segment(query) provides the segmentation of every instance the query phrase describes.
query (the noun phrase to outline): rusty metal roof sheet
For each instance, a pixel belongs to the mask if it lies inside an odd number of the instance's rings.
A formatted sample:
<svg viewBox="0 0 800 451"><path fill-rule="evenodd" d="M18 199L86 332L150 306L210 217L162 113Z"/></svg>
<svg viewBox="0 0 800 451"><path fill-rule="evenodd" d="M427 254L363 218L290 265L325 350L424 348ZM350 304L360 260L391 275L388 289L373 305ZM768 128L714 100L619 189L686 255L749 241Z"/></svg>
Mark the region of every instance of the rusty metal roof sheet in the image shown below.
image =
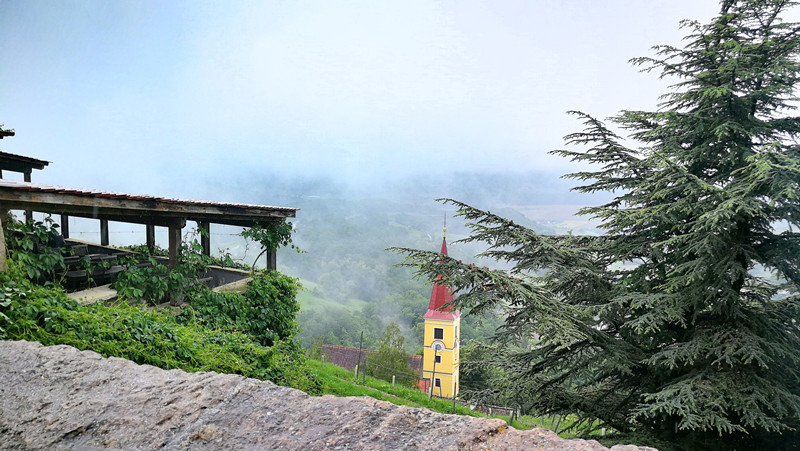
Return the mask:
<svg viewBox="0 0 800 451"><path fill-rule="evenodd" d="M232 207L261 210L277 210L291 212L299 210L299 208L261 205L242 203L235 203L201 200L192 200L173 198L160 197L149 195L141 195L65 187L53 185L40 184L6 180L0 179L0 187L7 187L15 189L37 192L60 193L94 197L101 197L113 199L150 200L172 204L177 204L197 206Z"/></svg>
<svg viewBox="0 0 800 451"><path fill-rule="evenodd" d="M295 217L298 208L199 200L191 200L73 188L0 179L0 204L7 209L23 209L88 217L106 217L111 220L115 220L136 222L148 217L153 218L179 218L235 225L242 223L251 223L260 219Z"/></svg>

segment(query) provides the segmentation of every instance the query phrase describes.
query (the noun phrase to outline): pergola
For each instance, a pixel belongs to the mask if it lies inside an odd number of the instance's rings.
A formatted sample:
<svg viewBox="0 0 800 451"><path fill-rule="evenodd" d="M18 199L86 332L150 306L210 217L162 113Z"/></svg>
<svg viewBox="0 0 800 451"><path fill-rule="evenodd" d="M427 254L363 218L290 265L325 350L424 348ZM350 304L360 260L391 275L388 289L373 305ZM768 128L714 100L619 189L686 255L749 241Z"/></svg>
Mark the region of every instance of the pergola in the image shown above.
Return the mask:
<svg viewBox="0 0 800 451"><path fill-rule="evenodd" d="M34 169L40 170L49 165L48 161L38 159L34 158L0 151L0 179L3 179L3 171L23 173L24 182L32 182L31 175ZM15 135L14 130L4 130L0 129L0 139L6 137ZM29 209L25 211L26 220L32 219L32 213Z"/></svg>
<svg viewBox="0 0 800 451"><path fill-rule="evenodd" d="M4 180L0 179L0 219L7 221L8 210L24 210L60 215L61 232L65 238L69 238L68 216L98 219L100 223L101 245L109 245L108 221L142 224L146 225L147 246L155 246L155 226L166 227L169 231L169 268L176 268L178 261L178 250L181 240L181 231L187 221L194 221L208 232L211 224L219 224L246 227L295 217L297 208L176 199L88 190ZM0 226L0 270L5 269L5 248L3 232L4 227ZM211 247L210 235L202 235L201 242L203 252L209 256ZM276 269L276 253L268 250L267 268Z"/></svg>

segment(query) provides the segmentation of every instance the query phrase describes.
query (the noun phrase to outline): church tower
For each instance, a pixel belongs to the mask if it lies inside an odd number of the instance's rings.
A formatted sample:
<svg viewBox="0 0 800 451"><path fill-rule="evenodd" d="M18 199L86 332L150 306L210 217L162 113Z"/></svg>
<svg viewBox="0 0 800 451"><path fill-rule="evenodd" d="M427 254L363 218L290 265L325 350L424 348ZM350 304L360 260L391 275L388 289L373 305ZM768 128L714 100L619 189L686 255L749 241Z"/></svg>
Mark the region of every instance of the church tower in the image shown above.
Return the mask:
<svg viewBox="0 0 800 451"><path fill-rule="evenodd" d="M451 398L458 394L459 384L459 340L460 312L449 307L440 310L441 307L454 299L451 289L437 281L434 285L428 309L424 317L424 348L422 377L430 394L437 396ZM446 239L443 238L441 253L447 255Z"/></svg>

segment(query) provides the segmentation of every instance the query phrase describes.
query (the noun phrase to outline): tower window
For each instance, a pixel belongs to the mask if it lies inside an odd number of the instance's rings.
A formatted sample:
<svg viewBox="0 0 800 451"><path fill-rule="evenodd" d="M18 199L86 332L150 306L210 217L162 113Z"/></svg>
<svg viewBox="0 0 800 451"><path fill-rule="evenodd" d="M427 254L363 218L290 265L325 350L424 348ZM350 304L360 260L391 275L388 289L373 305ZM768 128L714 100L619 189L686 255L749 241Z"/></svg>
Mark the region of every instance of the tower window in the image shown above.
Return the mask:
<svg viewBox="0 0 800 451"><path fill-rule="evenodd" d="M434 381L434 386L437 387L441 388L441 379L439 378L435 378Z"/></svg>
<svg viewBox="0 0 800 451"><path fill-rule="evenodd" d="M434 339L443 339L443 328L434 328Z"/></svg>
<svg viewBox="0 0 800 451"><path fill-rule="evenodd" d="M435 363L441 363L441 357L440 355L436 355L435 358Z"/></svg>

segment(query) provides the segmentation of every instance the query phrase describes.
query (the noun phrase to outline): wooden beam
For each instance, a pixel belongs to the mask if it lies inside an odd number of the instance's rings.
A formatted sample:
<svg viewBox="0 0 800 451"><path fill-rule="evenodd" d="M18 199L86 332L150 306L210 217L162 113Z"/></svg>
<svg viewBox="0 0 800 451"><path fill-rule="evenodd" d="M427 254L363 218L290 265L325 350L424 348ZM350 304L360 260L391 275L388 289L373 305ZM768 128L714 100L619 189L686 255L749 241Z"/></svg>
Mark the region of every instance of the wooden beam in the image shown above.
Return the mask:
<svg viewBox="0 0 800 451"><path fill-rule="evenodd" d="M64 214L60 215L60 221L61 235L66 239L70 238L69 237L69 216Z"/></svg>
<svg viewBox="0 0 800 451"><path fill-rule="evenodd" d="M108 220L100 219L100 244L103 246L109 246L109 224Z"/></svg>
<svg viewBox="0 0 800 451"><path fill-rule="evenodd" d="M267 251L266 255L267 261L267 265L266 265L268 270L277 270L277 252L275 251Z"/></svg>
<svg viewBox="0 0 800 451"><path fill-rule="evenodd" d="M45 212L77 215L81 213L85 215L90 214L150 217L194 220L233 225L251 224L255 221L266 221L280 218L295 217L296 209L277 207L273 209L253 206L240 206L227 204L215 205L196 205L189 202L171 201L156 199L123 198L86 193L55 192L33 189L28 190L11 187L0 186L0 201L10 203L12 209L31 209Z"/></svg>
<svg viewBox="0 0 800 451"><path fill-rule="evenodd" d="M176 213L168 213L156 211L127 210L71 205L59 205L36 203L28 201L8 200L0 197L0 202L7 206L9 210L22 210L31 209L38 212L54 214L67 214L71 216L95 219L106 219L110 221L130 223L149 224L166 227L176 219L182 219L194 221L243 227L250 227L257 223L265 223L277 219L274 217L244 218L219 215L188 215Z"/></svg>
<svg viewBox="0 0 800 451"><path fill-rule="evenodd" d="M155 226L151 224L146 224L146 245L151 251L155 250L156 243L155 242Z"/></svg>
<svg viewBox="0 0 800 451"><path fill-rule="evenodd" d="M210 222L198 222L198 228L202 229L200 239L202 250L203 255L210 256L211 252L210 235Z"/></svg>
<svg viewBox="0 0 800 451"><path fill-rule="evenodd" d="M175 222L176 218L153 216L155 217L149 217L144 214L138 213L134 215L105 214L100 210L95 211L82 208L75 209L69 208L61 208L55 209L41 208L34 206L34 211L53 214L58 214L93 219L103 219L109 221L139 224L149 224L159 226L167 227ZM30 208L30 203L20 204L16 202L7 202L0 200L3 204L12 210L20 210Z"/></svg>
<svg viewBox="0 0 800 451"><path fill-rule="evenodd" d="M44 166L39 164L34 164L26 162L18 161L10 161L5 159L2 161L0 161L0 170L6 170L12 172L20 173L24 173L33 169L38 169L40 170L44 168Z"/></svg>

